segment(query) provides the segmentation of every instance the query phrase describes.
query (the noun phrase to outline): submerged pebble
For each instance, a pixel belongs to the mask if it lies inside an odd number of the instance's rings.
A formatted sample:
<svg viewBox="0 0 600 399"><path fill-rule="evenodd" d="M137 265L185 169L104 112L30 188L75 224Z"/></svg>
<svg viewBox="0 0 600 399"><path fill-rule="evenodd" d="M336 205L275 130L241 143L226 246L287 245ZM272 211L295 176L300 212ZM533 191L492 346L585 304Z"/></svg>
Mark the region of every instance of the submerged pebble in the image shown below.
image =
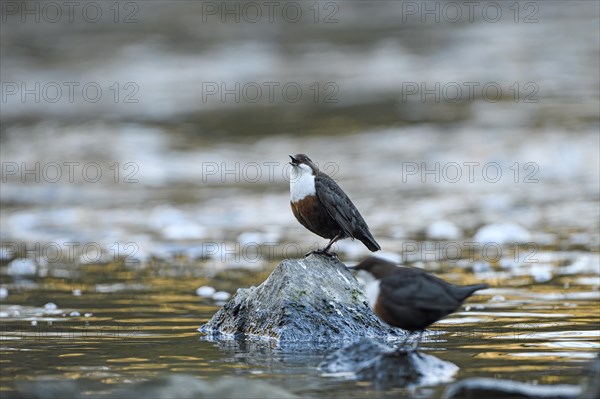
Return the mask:
<svg viewBox="0 0 600 399"><path fill-rule="evenodd" d="M583 274L587 273L600 274L600 268L597 266L600 262L598 255L587 254L579 256L570 264L559 268L559 274L567 275L576 274Z"/></svg>
<svg viewBox="0 0 600 399"><path fill-rule="evenodd" d="M482 261L477 261L473 263L472 267L474 272L477 273L486 272L490 270L491 270L491 266L488 262Z"/></svg>
<svg viewBox="0 0 600 399"><path fill-rule="evenodd" d="M267 241L265 234L259 232L253 231L247 231L249 232L244 232L240 234L237 238L237 242L243 247L244 246L257 244L261 244Z"/></svg>
<svg viewBox="0 0 600 399"><path fill-rule="evenodd" d="M216 290L215 288L208 286L202 286L196 289L196 295L203 297L211 297L214 293L215 295Z"/></svg>
<svg viewBox="0 0 600 399"><path fill-rule="evenodd" d="M28 258L19 258L15 259L8 264L7 274L14 276L23 275L35 275L37 270L37 266L33 260Z"/></svg>
<svg viewBox="0 0 600 399"><path fill-rule="evenodd" d="M216 301L224 301L228 300L231 296L232 295L227 292L223 291L218 291L212 295L212 299Z"/></svg>
<svg viewBox="0 0 600 399"><path fill-rule="evenodd" d="M378 384L386 384L401 386L433 385L451 381L459 368L455 364L445 361L433 356L416 351L406 350L401 351L385 344L368 338L363 339L345 346L329 354L318 366L318 370L325 376L343 377L347 379L370 380Z"/></svg>
<svg viewBox="0 0 600 399"><path fill-rule="evenodd" d="M46 310L55 310L57 309L57 305L56 304L52 302L49 302L45 304L44 307Z"/></svg>
<svg viewBox="0 0 600 399"><path fill-rule="evenodd" d="M536 283L542 283L550 281L553 277L552 270L552 265L544 265L538 264L531 267L530 273Z"/></svg>
<svg viewBox="0 0 600 399"><path fill-rule="evenodd" d="M460 228L453 223L449 221L445 220L440 220L430 224L427 228L426 233L427 237L436 240L455 240L459 239L462 235Z"/></svg>
<svg viewBox="0 0 600 399"><path fill-rule="evenodd" d="M474 236L474 240L481 244L494 243L499 245L504 244L525 243L531 241L531 234L523 227L517 224L508 222L496 223L486 225L480 228Z"/></svg>
<svg viewBox="0 0 600 399"><path fill-rule="evenodd" d="M188 239L191 240L200 239L205 236L205 231L204 227L198 224L191 222L184 222L182 223L171 224L164 228L163 235L166 239L171 240L184 240Z"/></svg>

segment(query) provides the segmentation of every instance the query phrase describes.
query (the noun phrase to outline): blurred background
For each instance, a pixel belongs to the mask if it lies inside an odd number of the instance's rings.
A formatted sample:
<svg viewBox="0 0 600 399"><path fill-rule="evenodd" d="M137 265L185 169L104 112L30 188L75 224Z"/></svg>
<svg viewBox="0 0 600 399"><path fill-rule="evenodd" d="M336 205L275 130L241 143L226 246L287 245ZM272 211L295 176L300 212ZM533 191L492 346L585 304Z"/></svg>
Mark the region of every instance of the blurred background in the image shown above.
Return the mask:
<svg viewBox="0 0 600 399"><path fill-rule="evenodd" d="M197 340L192 329L218 309L210 297L199 305L194 289L204 284L230 294L238 287L261 283L280 259L299 256L328 242L298 225L289 208L288 154L306 153L347 192L362 213L383 250L400 261L436 270L455 282L487 281L499 286L526 287L525 291L490 292L505 307L523 305L523 292L542 291L536 301L568 300L567 287L581 302L583 331L598 329L598 314L589 313L598 303L598 253L600 244L599 3L590 1L452 2L421 1L411 2L207 2L197 1L63 2L2 1L0 50L2 186L0 196L3 322L29 337L31 322L64 320L89 314L88 322L125 323L138 308L140 332L149 324ZM360 243L345 240L336 247L342 261L357 261L369 253ZM2 383L6 390L24 373L24 354L16 351L5 366L12 372ZM582 351L579 361L598 348L598 334L588 333L585 343L562 351ZM139 367L133 372L126 360L114 380L154 373ZM52 366L56 359L47 353L48 374L63 375ZM168 304L167 308L147 310L147 302ZM80 363L74 362L71 371L79 378ZM213 348L215 360L224 355ZM100 335L97 348L106 348ZM92 370L85 378L98 379Z"/></svg>
<svg viewBox="0 0 600 399"><path fill-rule="evenodd" d="M72 9L35 2L3 3L2 60L2 238L28 241L135 242L140 246L137 256L160 256L198 247L198 240L234 243L242 232L266 233L270 242L293 240L305 245L316 240L293 220L287 199L287 154L308 153L350 193L378 237L394 239L384 247L392 251L398 238L415 238L432 223L444 218L458 227L458 237L470 237L482 224L498 221L517 222L534 234L544 233L544 243L598 248L598 5L589 1L566 6L563 2L503 4L487 3L471 7L423 2L282 3L278 5L202 2L162 2L84 3Z"/></svg>

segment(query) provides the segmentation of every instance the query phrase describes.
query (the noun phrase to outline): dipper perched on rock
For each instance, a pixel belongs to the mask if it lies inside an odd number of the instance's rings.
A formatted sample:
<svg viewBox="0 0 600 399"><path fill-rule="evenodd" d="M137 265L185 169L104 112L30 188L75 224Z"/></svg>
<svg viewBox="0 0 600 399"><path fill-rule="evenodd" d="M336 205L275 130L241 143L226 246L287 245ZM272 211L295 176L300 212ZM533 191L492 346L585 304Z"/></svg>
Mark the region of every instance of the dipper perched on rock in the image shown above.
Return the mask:
<svg viewBox="0 0 600 399"><path fill-rule="evenodd" d="M322 237L330 239L330 241L324 249L312 252L328 255L336 255L328 252L331 247L336 241L346 238L359 239L372 253L381 249L371 234L365 221L350 199L331 177L320 171L310 158L304 154L298 154L294 156L290 155L292 168L290 181L291 207L294 215L299 222L310 231Z"/></svg>
<svg viewBox="0 0 600 399"><path fill-rule="evenodd" d="M479 284L464 286L453 285L418 268L400 267L389 261L371 256L350 269L368 272L375 279L366 283L365 294L370 306L379 317L389 325L413 332L419 331L419 340L423 331L430 325L457 310L463 302L477 290L488 288L488 284Z"/></svg>

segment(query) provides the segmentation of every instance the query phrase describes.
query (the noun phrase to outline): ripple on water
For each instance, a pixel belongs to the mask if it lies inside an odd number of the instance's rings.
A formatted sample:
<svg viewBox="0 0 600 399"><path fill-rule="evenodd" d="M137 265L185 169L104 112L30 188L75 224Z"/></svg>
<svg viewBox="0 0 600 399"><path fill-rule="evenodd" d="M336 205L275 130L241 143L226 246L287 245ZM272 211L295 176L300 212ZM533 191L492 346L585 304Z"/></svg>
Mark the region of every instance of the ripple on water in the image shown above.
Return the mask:
<svg viewBox="0 0 600 399"><path fill-rule="evenodd" d="M572 341L563 340L556 342L532 343L525 344L526 347L537 347L560 348L568 348L577 349L594 350L600 348L600 343L596 342L584 341Z"/></svg>
<svg viewBox="0 0 600 399"><path fill-rule="evenodd" d="M577 352L569 351L543 352L527 352L511 353L506 355L510 357L523 358L537 358L535 359L543 358L554 359L558 358L577 359L595 359L597 356L597 354L593 352Z"/></svg>

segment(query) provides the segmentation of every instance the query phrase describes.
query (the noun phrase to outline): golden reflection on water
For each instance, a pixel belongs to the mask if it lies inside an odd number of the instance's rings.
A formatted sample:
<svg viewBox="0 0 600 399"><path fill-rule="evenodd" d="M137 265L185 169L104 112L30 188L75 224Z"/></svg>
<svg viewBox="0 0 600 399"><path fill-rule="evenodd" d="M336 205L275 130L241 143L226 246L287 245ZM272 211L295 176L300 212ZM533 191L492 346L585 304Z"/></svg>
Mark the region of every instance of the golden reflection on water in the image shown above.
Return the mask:
<svg viewBox="0 0 600 399"><path fill-rule="evenodd" d="M547 364L541 365L517 365L509 364L505 366L482 367L481 370L491 373L495 373L516 372L520 371L527 372L536 372L534 371L545 372L549 370ZM568 368L566 367L554 366L554 368Z"/></svg>
<svg viewBox="0 0 600 399"><path fill-rule="evenodd" d="M122 358L108 359L107 362L122 363L127 363L146 362L150 360L146 358L138 358L130 357L128 358Z"/></svg>
<svg viewBox="0 0 600 399"><path fill-rule="evenodd" d="M281 351L272 343L210 342L202 340L197 328L211 317L222 305L210 299L196 296L195 289L205 284L233 294L237 288L258 285L268 277L274 265L264 269L240 270L202 275L202 265L198 265L193 277L178 277L176 272L162 274L152 269L123 270L125 265L112 264L105 266L91 265L79 266L71 271L76 281L51 277L37 279L38 287L33 289L11 289L11 294L0 306L3 313L0 351L2 364L1 391L11 391L18 380L33 380L42 375L75 379L86 378L112 385L157 376L164 372L182 372L206 379L233 374L289 383L293 378L314 379L312 384L332 384L331 394L350 397L370 392L371 382L352 382L344 392L339 389L341 382L323 381L315 368L325 355L321 350L306 354ZM470 298L462 310L435 324L421 342L423 350L460 366L458 377L479 376L543 381L547 383L576 383L581 375L575 366L597 353L600 338L597 287L575 284L575 278L567 290L562 283L533 284L522 277L504 279L490 279L491 288ZM436 274L454 283L469 284L481 282L472 272L454 267L445 275L443 266L436 265ZM49 301L56 303L58 308L50 317L42 307ZM73 295L74 286L83 292L80 296ZM78 311L81 316L69 317L72 310Z"/></svg>
<svg viewBox="0 0 600 399"><path fill-rule="evenodd" d="M159 356L159 358L164 359L173 360L177 360L196 361L201 361L202 359L198 357L188 356Z"/></svg>

